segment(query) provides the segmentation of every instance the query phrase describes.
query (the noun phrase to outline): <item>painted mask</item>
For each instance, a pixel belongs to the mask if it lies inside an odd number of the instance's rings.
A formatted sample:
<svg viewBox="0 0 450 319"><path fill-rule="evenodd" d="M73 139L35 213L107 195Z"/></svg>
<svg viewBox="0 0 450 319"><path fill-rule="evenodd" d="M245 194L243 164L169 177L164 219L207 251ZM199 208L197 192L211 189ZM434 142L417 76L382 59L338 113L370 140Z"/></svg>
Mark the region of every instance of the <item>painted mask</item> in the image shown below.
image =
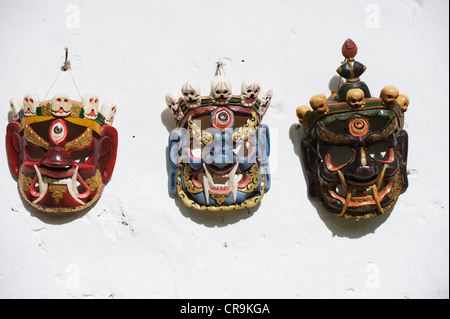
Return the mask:
<svg viewBox="0 0 450 319"><path fill-rule="evenodd" d="M12 173L18 177L19 191L24 200L36 209L47 212L72 212L84 209L95 203L99 198L105 185L109 180L113 172L116 157L118 137L116 129L112 127L112 120L107 124L105 117L98 109L98 98L92 95L85 95L81 102L72 101L66 94L57 94L50 100L39 102L37 95L25 95L24 105L31 105L37 101L37 105L30 112L20 108L17 112L12 110L13 120L7 125L6 142L9 165ZM89 119L85 112L89 108ZM109 106L104 108L109 111Z"/></svg>
<svg viewBox="0 0 450 319"><path fill-rule="evenodd" d="M304 105L297 108L297 116L305 131L305 137L301 143L303 163L306 169L310 196L317 197L323 206L332 214L347 218L368 218L382 214L394 206L399 196L408 187L407 169L408 135L404 128L404 114L408 107L409 101L407 96L402 94L393 86L382 88L379 98L367 96L368 89L366 83L362 83L354 79L342 86L346 88L345 99L342 95L343 90L339 90L336 101L321 94L313 96L310 101L310 107ZM353 53L356 54L356 44Z"/></svg>
<svg viewBox="0 0 450 319"><path fill-rule="evenodd" d="M270 179L268 161L270 147L268 126L261 124L261 101L258 97L260 88L252 82L245 89L245 104L243 95L232 95L231 81L225 76L219 75L212 80L210 95L201 97L199 85L192 85L192 81L185 82L181 90L181 96L170 92L166 97L166 104L172 112L177 126L169 135L169 190L171 194L177 194L185 205L198 210L223 211L256 206L270 187ZM192 92L186 94L186 86ZM265 109L270 105L266 100Z"/></svg>

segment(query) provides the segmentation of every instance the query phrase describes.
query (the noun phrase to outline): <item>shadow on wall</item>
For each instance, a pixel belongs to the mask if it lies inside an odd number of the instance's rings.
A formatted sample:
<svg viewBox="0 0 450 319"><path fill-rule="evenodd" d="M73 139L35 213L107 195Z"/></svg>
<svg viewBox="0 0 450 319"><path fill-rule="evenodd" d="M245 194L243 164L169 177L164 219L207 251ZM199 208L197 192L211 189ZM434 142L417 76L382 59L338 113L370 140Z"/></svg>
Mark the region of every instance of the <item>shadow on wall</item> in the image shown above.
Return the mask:
<svg viewBox="0 0 450 319"><path fill-rule="evenodd" d="M97 205L98 201L93 204L87 208L80 211L72 212L63 212L59 213L55 212L49 212L41 211L35 208L28 203L20 194L19 187L17 189L18 195L22 201L24 208L29 212L31 216L37 218L42 222L46 224L55 225L61 225L72 222L77 219L82 217L88 213L91 209Z"/></svg>
<svg viewBox="0 0 450 319"><path fill-rule="evenodd" d="M392 209L377 217L365 219L350 219L340 218L329 213L319 202L316 198L311 198L308 193L308 198L313 206L315 207L320 218L332 233L333 236L352 238L359 238L371 233L374 233L377 228L389 218ZM289 136L293 145L293 149L299 160L303 173L305 183L307 183L307 177L304 165L302 161L301 148L301 140L306 136L300 124L292 124L289 130Z"/></svg>

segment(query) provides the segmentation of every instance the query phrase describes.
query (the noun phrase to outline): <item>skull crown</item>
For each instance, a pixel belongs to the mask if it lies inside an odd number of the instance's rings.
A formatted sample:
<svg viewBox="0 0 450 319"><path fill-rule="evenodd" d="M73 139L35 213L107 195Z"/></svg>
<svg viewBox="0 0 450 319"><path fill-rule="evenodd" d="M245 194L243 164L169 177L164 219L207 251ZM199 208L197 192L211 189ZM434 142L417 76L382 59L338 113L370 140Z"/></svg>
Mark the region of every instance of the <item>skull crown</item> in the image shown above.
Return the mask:
<svg viewBox="0 0 450 319"><path fill-rule="evenodd" d="M365 71L365 67L354 59L358 50L355 43L349 39L342 46L342 52L347 61L336 71L347 80L338 90L338 95L334 90L329 98L322 94L314 95L310 100L310 106L302 105L296 108L296 115L306 135L301 142L302 163L307 174L308 190L311 197L317 197L320 203L333 215L346 218L368 218L380 215L393 208L400 194L408 188L407 168L408 136L404 128L404 113L408 110L409 98L392 85L382 88L379 97L372 97L367 85L358 78Z"/></svg>
<svg viewBox="0 0 450 319"><path fill-rule="evenodd" d="M117 109L117 103L110 101L104 101L101 107L99 105L99 99L97 95L91 93L87 93L83 95L80 102L72 100L66 93L58 93L53 96L51 100L41 101L38 95L34 93L27 93L23 99L17 98L10 98L11 113L13 120L19 121L26 117L43 116L52 116L58 118L79 118L93 120L102 125L107 124L112 125Z"/></svg>
<svg viewBox="0 0 450 319"><path fill-rule="evenodd" d="M230 105L238 104L241 106L255 109L260 117L263 117L271 104L273 94L273 90L268 87L261 87L259 81L252 78L248 78L242 81L240 95L233 95L232 82L227 76L220 74L214 76L210 84L209 96L202 96L200 86L198 82L191 80L185 82L181 87L181 94L176 91L172 91L166 94L165 99L166 104L176 121L182 121L191 111L204 106L226 107Z"/></svg>

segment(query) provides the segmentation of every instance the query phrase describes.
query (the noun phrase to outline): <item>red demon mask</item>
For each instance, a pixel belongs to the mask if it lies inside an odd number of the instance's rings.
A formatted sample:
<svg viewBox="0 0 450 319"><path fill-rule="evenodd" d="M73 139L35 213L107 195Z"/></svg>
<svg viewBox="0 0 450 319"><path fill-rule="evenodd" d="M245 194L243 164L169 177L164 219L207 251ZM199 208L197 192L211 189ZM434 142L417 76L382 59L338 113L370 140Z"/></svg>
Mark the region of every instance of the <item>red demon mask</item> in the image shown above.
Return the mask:
<svg viewBox="0 0 450 319"><path fill-rule="evenodd" d="M89 94L83 96L82 102L71 101L65 94L58 94L50 101L39 102L36 95L32 101L35 105L32 111L24 108L31 103L27 96L22 105L18 99L11 99L12 121L7 125L6 143L9 163L12 173L18 177L19 190L22 197L32 206L39 210L49 212L70 212L82 210L90 206L98 200L105 185L111 177L115 163L118 138L117 131L111 126L116 107L113 102L104 102L99 113L98 98Z"/></svg>

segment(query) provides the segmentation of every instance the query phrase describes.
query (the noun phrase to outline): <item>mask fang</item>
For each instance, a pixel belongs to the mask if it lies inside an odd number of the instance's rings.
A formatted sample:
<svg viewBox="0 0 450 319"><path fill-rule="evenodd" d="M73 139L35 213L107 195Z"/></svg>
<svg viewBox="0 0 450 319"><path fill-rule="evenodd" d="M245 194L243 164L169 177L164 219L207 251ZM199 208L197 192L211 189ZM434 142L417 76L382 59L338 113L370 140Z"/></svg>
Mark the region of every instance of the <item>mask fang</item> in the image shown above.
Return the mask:
<svg viewBox="0 0 450 319"><path fill-rule="evenodd" d="M348 191L347 194L345 201L344 207L343 208L340 214L340 217L344 216L345 213L348 207L351 200L352 192L350 191Z"/></svg>
<svg viewBox="0 0 450 319"><path fill-rule="evenodd" d="M384 213L384 209L382 208L379 200L377 187L374 185L370 187L372 189L373 193L373 197L377 205L378 211L382 214Z"/></svg>
<svg viewBox="0 0 450 319"><path fill-rule="evenodd" d="M384 176L387 166L387 164L384 164L384 165L381 172L379 177L376 182L376 186L377 190L379 189L382 183Z"/></svg>

